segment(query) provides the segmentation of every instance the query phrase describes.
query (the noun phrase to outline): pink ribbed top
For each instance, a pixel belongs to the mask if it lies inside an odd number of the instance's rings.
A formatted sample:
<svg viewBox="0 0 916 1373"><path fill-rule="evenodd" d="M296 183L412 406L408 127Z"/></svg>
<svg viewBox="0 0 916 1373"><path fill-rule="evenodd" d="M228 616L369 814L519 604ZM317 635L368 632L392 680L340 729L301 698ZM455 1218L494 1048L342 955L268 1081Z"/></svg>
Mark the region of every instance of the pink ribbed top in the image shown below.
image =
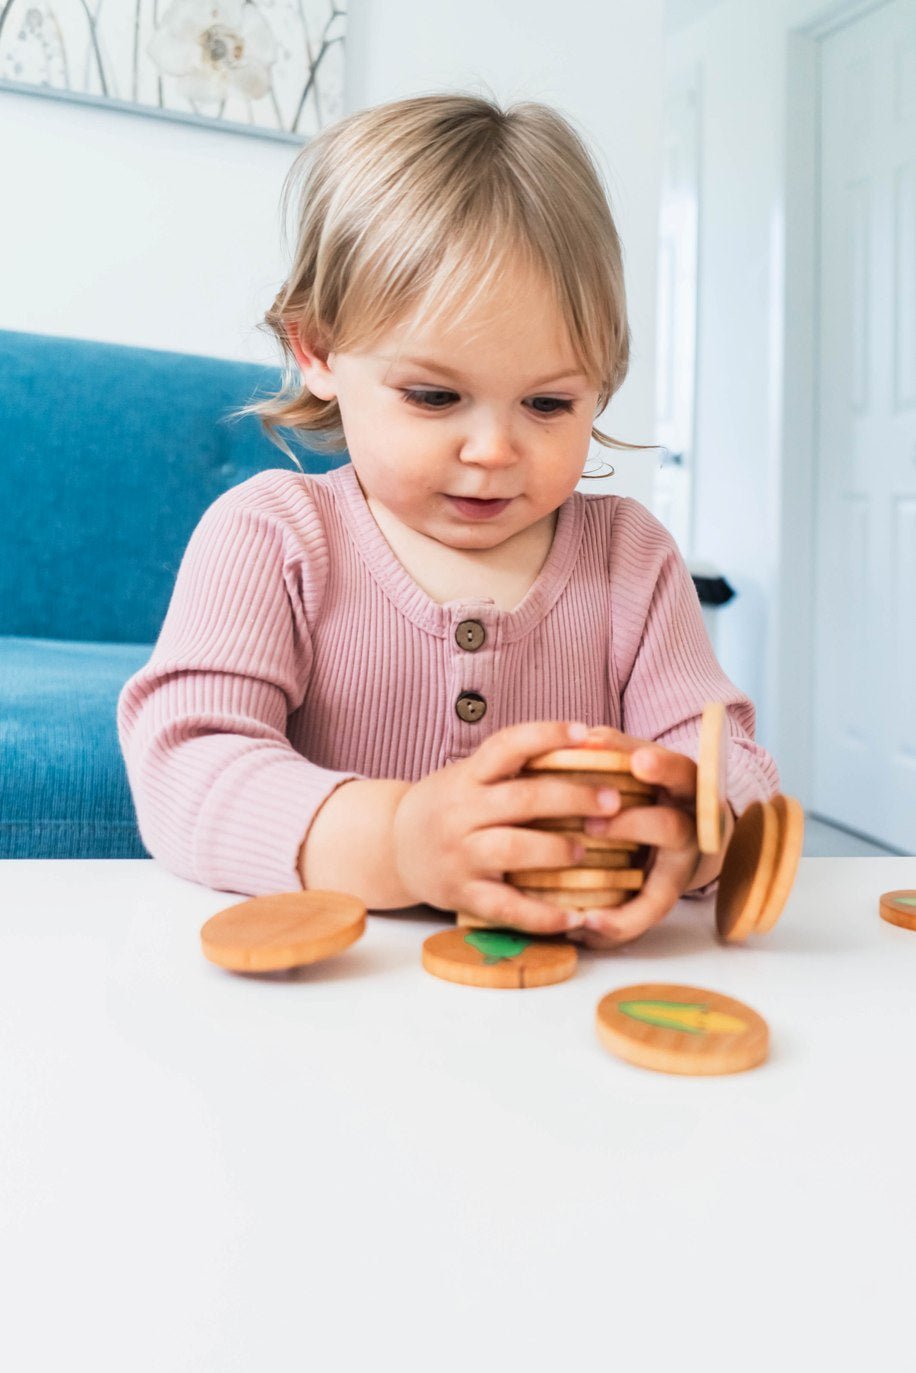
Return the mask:
<svg viewBox="0 0 916 1373"><path fill-rule="evenodd" d="M296 858L315 811L342 781L360 777L414 780L470 753L494 730L530 719L567 719L609 725L696 757L700 712L708 699L727 703L729 729L729 798L737 813L780 787L775 764L754 739L755 707L724 675L712 652L692 580L668 530L633 498L573 493L560 508L551 550L535 582L514 610L499 610L491 599L470 598L439 604L431 599L393 555L369 508L350 463L322 476L270 469L223 493L204 513L184 554L166 617L150 661L125 684L118 702L118 728L143 842L164 867L215 889L254 895L300 887ZM455 701L466 690L484 697L487 713L474 724L459 718ZM466 619L480 623L486 638L476 652L460 645L455 630Z"/></svg>

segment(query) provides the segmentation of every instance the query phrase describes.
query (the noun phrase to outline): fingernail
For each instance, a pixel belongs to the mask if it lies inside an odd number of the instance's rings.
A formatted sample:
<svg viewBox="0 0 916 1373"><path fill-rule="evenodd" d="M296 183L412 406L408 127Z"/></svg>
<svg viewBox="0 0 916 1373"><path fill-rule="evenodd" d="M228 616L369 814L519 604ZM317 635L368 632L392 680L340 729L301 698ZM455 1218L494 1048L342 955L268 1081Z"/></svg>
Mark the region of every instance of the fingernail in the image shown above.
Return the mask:
<svg viewBox="0 0 916 1373"><path fill-rule="evenodd" d="M604 837L606 830L606 822L599 817L586 817L583 827L586 833L594 837Z"/></svg>
<svg viewBox="0 0 916 1373"><path fill-rule="evenodd" d="M579 722L571 722L568 726L568 736L572 741L579 742L585 740L588 736L589 730L586 724Z"/></svg>
<svg viewBox="0 0 916 1373"><path fill-rule="evenodd" d="M600 808L604 810L608 810L616 809L619 801L619 796L616 790L603 788L598 791L597 798Z"/></svg>
<svg viewBox="0 0 916 1373"><path fill-rule="evenodd" d="M577 910L569 910L564 913L566 918L565 929L571 929L581 927L583 923L582 912Z"/></svg>
<svg viewBox="0 0 916 1373"><path fill-rule="evenodd" d="M580 843L576 843L573 848L573 861L577 863L581 861L585 857L586 849L584 845Z"/></svg>

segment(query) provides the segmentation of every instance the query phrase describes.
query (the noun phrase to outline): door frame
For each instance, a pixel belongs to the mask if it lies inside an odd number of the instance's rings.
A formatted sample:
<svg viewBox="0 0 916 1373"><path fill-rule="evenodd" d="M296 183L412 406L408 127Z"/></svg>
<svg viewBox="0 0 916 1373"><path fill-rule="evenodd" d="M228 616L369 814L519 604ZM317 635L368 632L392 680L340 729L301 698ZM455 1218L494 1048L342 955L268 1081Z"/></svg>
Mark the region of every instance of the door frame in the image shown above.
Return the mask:
<svg viewBox="0 0 916 1373"><path fill-rule="evenodd" d="M780 541L777 617L777 653L771 666L770 699L776 703L776 748L783 790L799 797L807 810L813 792L814 638L817 444L819 348L820 126L820 42L830 34L886 4L890 0L833 0L805 23L786 30L785 159L782 308L782 358L777 370L781 379L781 457L778 506ZM780 330L774 329L774 346L778 347Z"/></svg>

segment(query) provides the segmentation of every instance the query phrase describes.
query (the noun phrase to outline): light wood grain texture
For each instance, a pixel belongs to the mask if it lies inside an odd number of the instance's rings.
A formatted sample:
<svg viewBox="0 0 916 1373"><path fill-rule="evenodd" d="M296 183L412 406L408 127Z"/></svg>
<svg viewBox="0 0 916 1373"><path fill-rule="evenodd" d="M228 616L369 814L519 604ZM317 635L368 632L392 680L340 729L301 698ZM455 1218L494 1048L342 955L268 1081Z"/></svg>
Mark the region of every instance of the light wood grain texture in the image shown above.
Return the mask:
<svg viewBox="0 0 916 1373"><path fill-rule="evenodd" d="M456 929L442 931L428 938L423 944L422 957L423 967L436 977L466 985L510 989L530 988L549 985L566 980L575 972L578 959L576 949L570 944L498 931Z"/></svg>
<svg viewBox="0 0 916 1373"><path fill-rule="evenodd" d="M768 802L753 802L738 819L722 865L716 902L716 920L718 933L724 941L739 942L753 932L771 886L776 865L779 826L776 812Z"/></svg>
<svg viewBox="0 0 916 1373"><path fill-rule="evenodd" d="M779 794L771 798L770 803L778 821L778 832L776 865L771 885L755 924L754 933L761 934L771 931L781 916L795 880L803 847L804 835L804 813L802 805L797 799Z"/></svg>
<svg viewBox="0 0 916 1373"><path fill-rule="evenodd" d="M567 868L518 870L506 874L507 881L514 886L530 889L557 889L565 892L591 890L626 890L635 891L641 889L646 876L642 869L629 868L619 869L596 869L580 867Z"/></svg>
<svg viewBox="0 0 916 1373"><path fill-rule="evenodd" d="M899 889L882 894L879 901L879 912L882 919L903 929L916 930L916 890L908 889Z"/></svg>
<svg viewBox="0 0 916 1373"><path fill-rule="evenodd" d="M717 855L722 847L726 830L727 778L727 718L724 703L710 702L703 708L697 768L696 820L698 841L701 854Z"/></svg>
<svg viewBox="0 0 916 1373"><path fill-rule="evenodd" d="M597 909L612 908L631 900L635 892L620 888L595 891L548 888L518 888L533 898L564 909Z"/></svg>
<svg viewBox="0 0 916 1373"><path fill-rule="evenodd" d="M543 769L536 771L523 770L522 776L553 777L570 780L597 787L613 788L628 795L650 798L654 801L657 796L657 788L649 783L640 781L629 774L617 772L589 771L578 770Z"/></svg>
<svg viewBox="0 0 916 1373"><path fill-rule="evenodd" d="M769 1048L769 1033L766 1021L744 1003L712 991L689 986L653 983L628 986L609 993L597 1004L596 1029L602 1044L617 1056L637 1066L668 1073L688 1075L719 1075L747 1070L765 1061Z"/></svg>
<svg viewBox="0 0 916 1373"><path fill-rule="evenodd" d="M319 961L339 953L357 940L365 930L367 909L357 898L339 892L310 890L263 896L244 901L217 913L205 923L200 932L202 951L211 962L234 972L263 972L285 970Z"/></svg>
<svg viewBox="0 0 916 1373"><path fill-rule="evenodd" d="M626 752L600 749L572 748L551 751L531 759L525 765L525 772L536 772L549 771L564 772L595 771L603 773L610 772L631 773L630 754Z"/></svg>

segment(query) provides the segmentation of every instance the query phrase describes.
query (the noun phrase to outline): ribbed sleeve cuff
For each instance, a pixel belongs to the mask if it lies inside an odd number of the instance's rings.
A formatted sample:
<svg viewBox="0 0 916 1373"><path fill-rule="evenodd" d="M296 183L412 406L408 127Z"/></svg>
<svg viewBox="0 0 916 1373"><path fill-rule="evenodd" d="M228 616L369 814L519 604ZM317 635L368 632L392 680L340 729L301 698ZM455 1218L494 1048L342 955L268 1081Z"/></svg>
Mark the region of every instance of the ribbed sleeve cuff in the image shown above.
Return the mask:
<svg viewBox="0 0 916 1373"><path fill-rule="evenodd" d="M298 869L299 852L315 814L331 793L345 781L360 780L361 774L320 768L300 757L290 756L290 750L267 746L246 753L222 770L208 795L201 814L194 843L194 859L199 881L214 888L253 896L303 888Z"/></svg>

